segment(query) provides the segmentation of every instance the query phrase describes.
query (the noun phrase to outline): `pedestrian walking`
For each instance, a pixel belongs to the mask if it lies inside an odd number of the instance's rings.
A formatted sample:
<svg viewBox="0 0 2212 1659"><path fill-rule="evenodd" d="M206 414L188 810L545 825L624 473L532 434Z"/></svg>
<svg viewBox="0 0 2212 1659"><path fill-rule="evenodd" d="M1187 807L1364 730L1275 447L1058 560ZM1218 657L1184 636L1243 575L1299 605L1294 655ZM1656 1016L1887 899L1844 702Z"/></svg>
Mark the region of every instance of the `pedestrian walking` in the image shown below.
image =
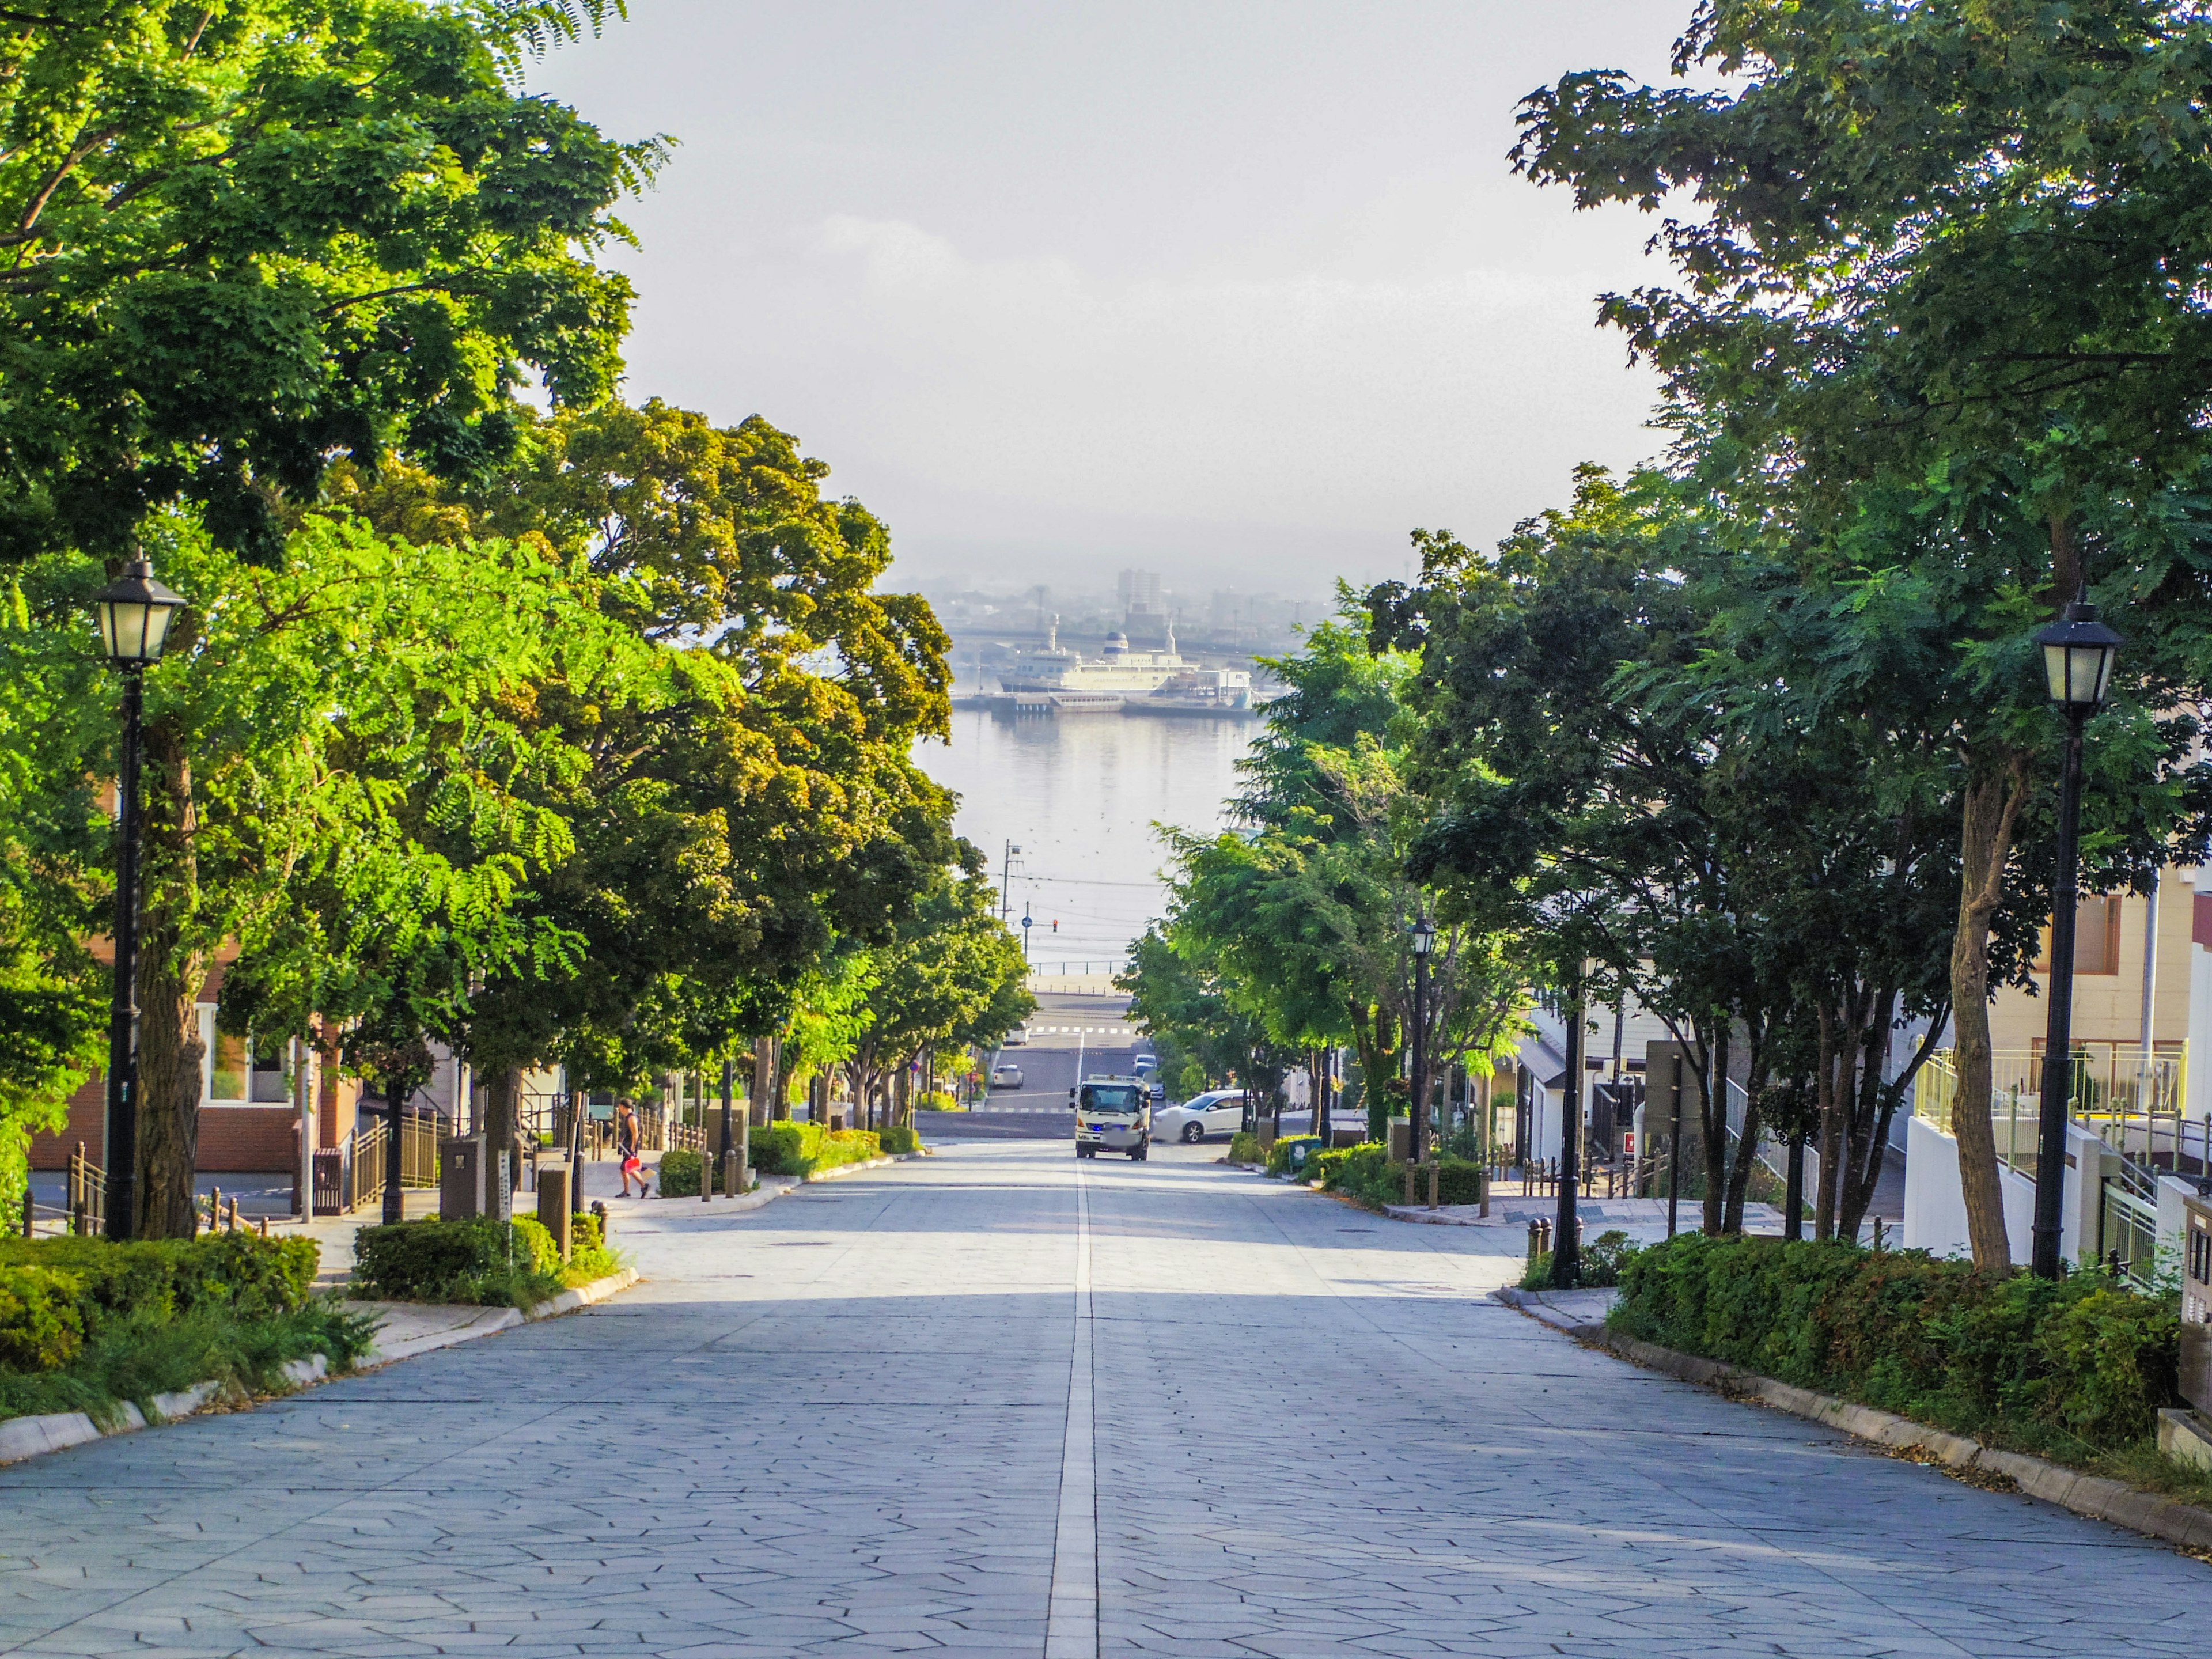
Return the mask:
<svg viewBox="0 0 2212 1659"><path fill-rule="evenodd" d="M630 1197L629 1183L634 1176L638 1185L637 1197L650 1197L648 1172L645 1171L640 1153L641 1140L640 1126L631 1101L626 1097L619 1099L617 1105L616 1133L623 1196Z"/></svg>

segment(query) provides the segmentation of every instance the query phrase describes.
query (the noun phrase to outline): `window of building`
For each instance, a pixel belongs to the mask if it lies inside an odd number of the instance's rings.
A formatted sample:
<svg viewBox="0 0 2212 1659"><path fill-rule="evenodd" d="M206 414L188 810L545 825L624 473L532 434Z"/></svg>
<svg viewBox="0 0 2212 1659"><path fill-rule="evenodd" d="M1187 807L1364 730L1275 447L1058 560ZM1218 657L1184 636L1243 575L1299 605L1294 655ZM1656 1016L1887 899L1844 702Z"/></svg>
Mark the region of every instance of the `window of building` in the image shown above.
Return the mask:
<svg viewBox="0 0 2212 1659"><path fill-rule="evenodd" d="M2121 896L2084 896L2077 907L2074 970L2076 975L2116 975L2119 972ZM2051 930L2047 923L2041 934L2041 949L2033 971L2047 974L2051 969L2050 951Z"/></svg>
<svg viewBox="0 0 2212 1659"><path fill-rule="evenodd" d="M208 1097L214 1102L235 1103L248 1099L248 1040L245 1036L224 1032L214 1029L210 1046L212 1060ZM211 1009L208 1023L213 1026Z"/></svg>

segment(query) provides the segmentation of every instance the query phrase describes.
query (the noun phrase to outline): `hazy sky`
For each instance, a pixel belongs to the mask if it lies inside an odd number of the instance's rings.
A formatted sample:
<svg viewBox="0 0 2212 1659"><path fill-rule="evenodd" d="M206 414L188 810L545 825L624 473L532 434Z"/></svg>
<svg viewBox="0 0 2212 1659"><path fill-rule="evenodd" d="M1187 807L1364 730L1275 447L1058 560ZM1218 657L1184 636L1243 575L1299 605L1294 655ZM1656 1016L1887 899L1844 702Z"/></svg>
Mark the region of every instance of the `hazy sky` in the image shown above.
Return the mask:
<svg viewBox="0 0 2212 1659"><path fill-rule="evenodd" d="M756 411L793 432L893 528L901 579L1087 586L1126 562L1162 569L1171 586L1218 583L1294 592L1403 571L1408 528L1444 526L1483 542L1565 495L1576 462L1632 463L1654 453L1650 381L1593 323L1596 292L1639 281L1650 224L1627 210L1577 216L1565 195L1513 177L1505 162L1517 98L1570 69L1609 66L1658 77L1689 0L1374 0L1004 4L934 0L631 0L632 21L549 58L532 81L625 138L662 131L681 143L655 191L626 211L644 246L617 257L641 290L628 387L734 421Z"/></svg>

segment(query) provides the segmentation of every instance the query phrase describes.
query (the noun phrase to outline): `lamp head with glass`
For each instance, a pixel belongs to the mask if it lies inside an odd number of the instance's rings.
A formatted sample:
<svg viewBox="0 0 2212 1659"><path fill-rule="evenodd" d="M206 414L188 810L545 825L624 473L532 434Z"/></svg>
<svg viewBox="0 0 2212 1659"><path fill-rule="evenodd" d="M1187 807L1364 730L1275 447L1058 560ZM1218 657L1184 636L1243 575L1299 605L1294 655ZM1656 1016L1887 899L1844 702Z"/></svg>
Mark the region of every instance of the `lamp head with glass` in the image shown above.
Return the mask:
<svg viewBox="0 0 2212 1659"><path fill-rule="evenodd" d="M160 660L173 620L187 602L154 577L149 560L142 556L133 559L120 577L94 595L92 601L99 622L103 647L112 664L123 669L143 668Z"/></svg>
<svg viewBox="0 0 2212 1659"><path fill-rule="evenodd" d="M2091 713L2106 700L2118 647L2124 643L2123 636L2098 620L2097 608L2087 600L2085 583L2057 621L2034 635L2044 656L2049 694L2054 701L2071 712Z"/></svg>

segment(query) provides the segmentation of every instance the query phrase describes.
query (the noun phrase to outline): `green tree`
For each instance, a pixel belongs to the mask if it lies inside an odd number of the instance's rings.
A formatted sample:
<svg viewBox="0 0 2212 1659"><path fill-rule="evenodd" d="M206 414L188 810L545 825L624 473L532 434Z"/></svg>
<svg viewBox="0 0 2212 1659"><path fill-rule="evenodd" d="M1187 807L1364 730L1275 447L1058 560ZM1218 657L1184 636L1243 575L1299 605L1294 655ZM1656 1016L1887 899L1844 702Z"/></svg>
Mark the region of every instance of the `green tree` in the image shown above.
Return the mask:
<svg viewBox="0 0 2212 1659"><path fill-rule="evenodd" d="M1652 89L1607 71L1571 76L1526 101L1516 165L1574 189L1582 205L1695 199L1695 216L1666 217L1659 234L1680 280L1604 301L1604 312L1662 371L1680 452L1740 533L1790 548L1803 576L1838 591L1856 582L1929 605L1947 625L1924 686L1929 722L1957 769L1962 861L1949 975L1962 1099L1989 1097L1992 933L2039 872L2021 868L2020 836L2041 814L2057 744L2026 636L2087 582L2136 641L2119 709L2099 721L2100 740L2140 764L2100 764L2103 815L2121 826L2106 872L2193 854L2204 836L2199 783L2187 776L2193 723L2172 718L2207 685L2212 583L2197 507L2208 459L2202 387L2211 338L2195 286L2173 276L2203 265L2212 141L2197 102L2212 24L2183 0L1956 0L1907 7L1711 0L1698 7L1676 53L1676 70L1719 70L1724 90ZM2008 1265L1995 1148L1985 1113L1959 1115L1963 1186L1977 1264ZM1847 661L1880 663L1892 648L1875 621L1897 609L1861 601L1838 619Z"/></svg>
<svg viewBox="0 0 2212 1659"><path fill-rule="evenodd" d="M653 169L657 147L614 144L567 107L520 90L517 56L601 19L608 6L417 0L56 0L10 15L0 48L0 234L12 254L1 274L0 560L74 547L112 561L131 548L148 515L179 499L193 504L216 545L265 562L282 553L281 501L310 503L334 453L373 469L395 452L450 476L477 471L512 447L520 385L533 371L560 402L592 404L612 389L629 299L628 283L591 261L622 229L608 210Z"/></svg>

